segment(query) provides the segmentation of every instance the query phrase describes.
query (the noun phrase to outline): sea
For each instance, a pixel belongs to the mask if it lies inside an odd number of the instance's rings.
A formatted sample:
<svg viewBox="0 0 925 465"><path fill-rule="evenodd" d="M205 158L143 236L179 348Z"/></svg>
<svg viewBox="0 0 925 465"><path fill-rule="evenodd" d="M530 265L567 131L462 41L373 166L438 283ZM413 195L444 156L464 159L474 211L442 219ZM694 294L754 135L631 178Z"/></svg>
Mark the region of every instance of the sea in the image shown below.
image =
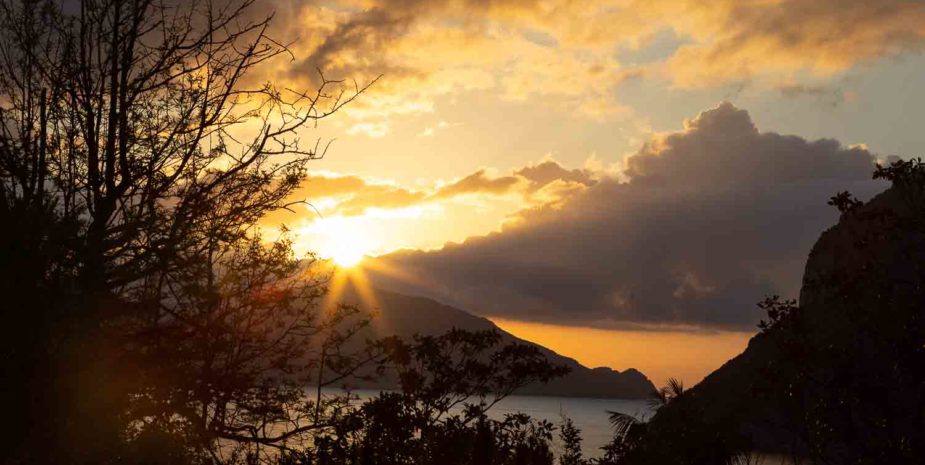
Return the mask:
<svg viewBox="0 0 925 465"><path fill-rule="evenodd" d="M545 419L558 426L568 417L581 432L583 454L588 457L599 457L603 446L613 439L613 431L609 422L609 411L624 413L644 420L652 416L652 412L647 401L631 400L580 398L541 396L515 396L506 397L489 411L489 417L500 418L505 414L520 412L525 413L536 419ZM558 441L554 444L559 447Z"/></svg>
<svg viewBox="0 0 925 465"><path fill-rule="evenodd" d="M649 418L653 413L646 401L638 400L603 399L542 396L532 396L512 395L503 399L488 411L488 416L499 420L509 413L525 413L538 420L546 420L558 426L568 417L581 432L583 454L587 457L599 457L603 446L612 440L613 432L609 422L608 410L632 415L643 420ZM380 391L368 390L358 390L350 392L359 398L359 402L377 395ZM553 444L556 449L561 447L557 439Z"/></svg>

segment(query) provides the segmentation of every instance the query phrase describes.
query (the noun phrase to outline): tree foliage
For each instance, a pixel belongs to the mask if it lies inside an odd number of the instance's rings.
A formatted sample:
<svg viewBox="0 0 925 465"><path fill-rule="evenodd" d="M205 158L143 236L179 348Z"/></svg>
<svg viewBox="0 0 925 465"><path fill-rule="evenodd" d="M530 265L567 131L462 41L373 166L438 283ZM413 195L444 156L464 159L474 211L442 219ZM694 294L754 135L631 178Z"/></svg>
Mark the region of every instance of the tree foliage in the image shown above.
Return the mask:
<svg viewBox="0 0 925 465"><path fill-rule="evenodd" d="M324 157L328 145L302 139L316 123L336 113L369 87L328 79L320 72L311 92L259 82L261 65L289 54L285 46L266 35L273 15L260 15L252 1L85 0L68 5L41 0L0 1L0 224L0 290L4 295L2 330L4 387L1 393L13 431L12 463L442 463L456 456L459 463L550 463L551 425L518 415L491 421L485 411L520 386L561 375L565 369L551 365L534 346L500 345L500 334L453 331L443 336L353 343L370 318L354 306L323 305L328 274L313 255L295 257L286 233L270 241L256 225L261 216L280 208L304 179L309 161ZM355 377L389 372L401 379L401 393L384 394L357 406L356 398L323 390Z"/></svg>
<svg viewBox="0 0 925 465"><path fill-rule="evenodd" d="M333 344L362 322L348 306L323 314L317 305L326 279L315 270L313 257L295 260L285 236L268 246L255 225L261 216L279 207L304 178L308 161L322 157L327 147L301 141L307 128L341 109L367 88L320 77L317 89L308 93L256 82L259 65L288 53L285 47L266 35L271 17L257 14L251 0L225 2L134 0L89 0L63 5L51 1L11 0L0 3L0 213L4 226L0 239L0 290L9 298L3 310L4 380L17 380L2 393L16 431L14 457L23 462L98 463L131 459L132 454L161 447L164 460L191 452L217 456L219 441L276 446L311 429L304 421L320 409L303 401L305 382L323 383L322 358L346 372L356 363L376 358L372 352L318 355L320 346Z"/></svg>

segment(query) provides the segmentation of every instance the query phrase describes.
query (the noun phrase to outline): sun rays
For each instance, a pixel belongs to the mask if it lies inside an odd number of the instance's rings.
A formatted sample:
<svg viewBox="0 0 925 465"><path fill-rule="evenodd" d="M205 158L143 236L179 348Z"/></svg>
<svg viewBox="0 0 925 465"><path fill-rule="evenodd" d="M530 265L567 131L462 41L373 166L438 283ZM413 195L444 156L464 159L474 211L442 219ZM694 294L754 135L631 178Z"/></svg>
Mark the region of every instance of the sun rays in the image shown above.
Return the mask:
<svg viewBox="0 0 925 465"><path fill-rule="evenodd" d="M362 256L350 266L342 266L340 261L336 258L332 258L334 266L324 305L325 309L331 309L340 304L349 303L349 299L345 299L351 292L355 293L362 307L368 311L375 310L378 306L374 291L361 263Z"/></svg>
<svg viewBox="0 0 925 465"><path fill-rule="evenodd" d="M340 304L358 303L364 310L373 311L378 309L378 303L374 281L370 279L370 275L381 277L394 282L416 285L427 285L413 273L402 269L381 258L363 255L349 265L343 265L340 257L332 256L329 260L332 270L324 305L325 309L331 309ZM354 258L348 255L343 259Z"/></svg>

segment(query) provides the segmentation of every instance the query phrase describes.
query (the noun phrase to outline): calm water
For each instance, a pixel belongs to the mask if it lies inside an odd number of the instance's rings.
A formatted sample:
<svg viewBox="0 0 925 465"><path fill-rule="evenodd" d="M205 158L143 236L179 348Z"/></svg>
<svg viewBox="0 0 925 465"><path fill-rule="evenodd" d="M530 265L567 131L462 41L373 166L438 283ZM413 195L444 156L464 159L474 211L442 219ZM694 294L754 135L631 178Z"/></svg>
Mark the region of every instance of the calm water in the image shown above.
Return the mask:
<svg viewBox="0 0 925 465"><path fill-rule="evenodd" d="M609 442L612 438L607 411L615 411L645 418L652 416L646 401L554 397L542 396L510 396L497 404L488 412L491 418L502 418L504 414L520 412L525 413L536 419L545 419L558 426L562 423L564 417L570 418L581 431L583 451L588 457L596 457L600 455L600 447ZM353 391L362 400L376 395L379 391Z"/></svg>
<svg viewBox="0 0 925 465"><path fill-rule="evenodd" d="M512 396L503 400L489 412L490 416L501 417L506 413L523 412L537 419L545 419L557 425L563 422L563 417L570 418L581 431L582 448L586 456L595 457L600 455L600 447L611 441L613 435L610 427L607 410L630 414L638 418L648 418L651 414L646 401L604 399L570 398L539 396Z"/></svg>

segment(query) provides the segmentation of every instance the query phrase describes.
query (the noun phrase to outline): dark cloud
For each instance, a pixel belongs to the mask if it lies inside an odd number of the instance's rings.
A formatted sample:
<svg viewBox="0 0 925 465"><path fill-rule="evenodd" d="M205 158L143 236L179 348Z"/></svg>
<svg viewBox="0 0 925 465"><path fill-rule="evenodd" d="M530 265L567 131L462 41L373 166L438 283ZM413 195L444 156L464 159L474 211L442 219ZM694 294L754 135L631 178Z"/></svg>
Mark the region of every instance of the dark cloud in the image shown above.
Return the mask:
<svg viewBox="0 0 925 465"><path fill-rule="evenodd" d="M728 103L724 103L715 109L703 113L693 120L686 122L684 131L659 137L645 144L639 152L627 159L625 173L634 185L641 185L706 188L764 185L813 181L821 179L843 179L870 178L872 161L871 155L863 148L844 148L834 139L825 139L809 142L799 137L759 132L752 122L747 112Z"/></svg>
<svg viewBox="0 0 925 465"><path fill-rule="evenodd" d="M377 74L404 75L410 71L391 65L381 58L384 56L383 49L391 42L404 35L419 15L415 8L403 5L396 8L377 7L352 15L349 20L337 25L324 41L307 56L292 67L289 73L303 77L314 78L317 69L337 75Z"/></svg>
<svg viewBox="0 0 925 465"><path fill-rule="evenodd" d="M749 328L761 317L754 303L771 292L796 297L804 261L816 237L837 219L837 212L825 202L837 191L850 190L864 198L884 187L869 179L876 159L864 148L847 148L832 140L807 141L800 137L758 132L746 111L725 103L687 122L683 131L656 137L626 161L626 182L606 178L575 194L561 205L528 211L517 225L503 231L431 252L402 252L382 258L384 264L403 271L406 281L375 275L376 283L403 291L429 295L483 314L570 324L632 325L643 324L700 325Z"/></svg>

